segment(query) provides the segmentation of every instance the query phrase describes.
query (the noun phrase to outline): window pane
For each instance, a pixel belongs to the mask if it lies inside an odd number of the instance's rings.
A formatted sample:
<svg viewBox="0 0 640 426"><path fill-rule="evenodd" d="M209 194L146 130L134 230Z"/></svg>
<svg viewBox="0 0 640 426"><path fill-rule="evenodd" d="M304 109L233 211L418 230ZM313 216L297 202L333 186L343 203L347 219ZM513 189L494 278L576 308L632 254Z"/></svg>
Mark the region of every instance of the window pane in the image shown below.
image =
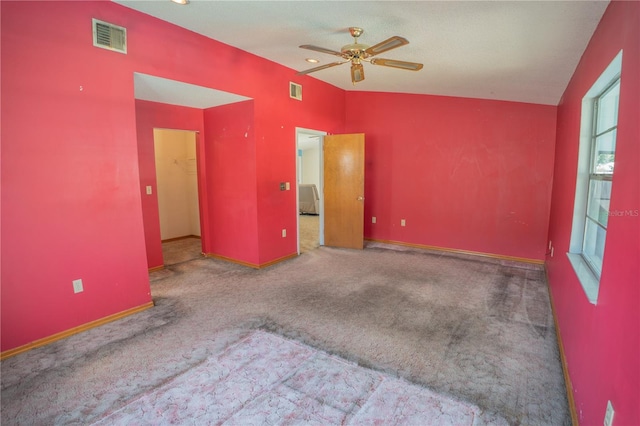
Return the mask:
<svg viewBox="0 0 640 426"><path fill-rule="evenodd" d="M583 255L596 272L598 276L601 274L602 264L606 235L606 231L589 219L588 217L586 223L583 252Z"/></svg>
<svg viewBox="0 0 640 426"><path fill-rule="evenodd" d="M619 80L609 91L599 98L598 104L596 134L600 133L617 125L619 89L620 89Z"/></svg>
<svg viewBox="0 0 640 426"><path fill-rule="evenodd" d="M595 145L593 163L593 169L592 173L601 174L613 174L614 167L615 153L616 135L617 131L614 130L597 137L595 141Z"/></svg>
<svg viewBox="0 0 640 426"><path fill-rule="evenodd" d="M589 186L589 190L587 214L590 218L602 224L605 228L607 227L609 211L611 188L611 181L591 180Z"/></svg>

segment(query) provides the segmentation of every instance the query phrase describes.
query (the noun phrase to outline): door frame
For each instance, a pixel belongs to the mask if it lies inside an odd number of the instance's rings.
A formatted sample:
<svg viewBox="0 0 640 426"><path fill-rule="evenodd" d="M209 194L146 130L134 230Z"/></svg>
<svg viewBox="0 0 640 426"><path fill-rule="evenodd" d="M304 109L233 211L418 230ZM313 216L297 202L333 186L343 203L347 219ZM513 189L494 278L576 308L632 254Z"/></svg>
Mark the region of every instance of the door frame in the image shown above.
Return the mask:
<svg viewBox="0 0 640 426"><path fill-rule="evenodd" d="M205 229L209 226L203 218L206 213L205 206L206 205L203 201L203 194L206 195L205 186L206 180L203 179L204 173L204 157L201 152L202 144L199 130L164 127L159 127L153 126L154 136L153 140L154 144L154 164L156 159L155 144L155 131L167 131L186 132L194 135L195 150L196 180L196 186L197 206L199 218L200 234L200 245L202 253L205 253L204 247L205 243ZM154 181L156 202L158 206L158 221L157 226L160 231L160 210L158 196L158 187L157 170L154 165ZM162 243L161 232L159 232L160 236L160 246ZM164 264L164 254L163 256L163 266Z"/></svg>
<svg viewBox="0 0 640 426"><path fill-rule="evenodd" d="M324 198L323 194L324 170L323 142L324 136L329 134L325 131L310 129L300 127L296 127L295 140L295 163L296 173L295 177L296 199L295 208L297 236L297 254L300 255L300 229L299 206L299 195L298 182L301 171L298 159L299 141L302 135L318 137L319 161L319 185L318 189L319 201L319 244L324 246Z"/></svg>

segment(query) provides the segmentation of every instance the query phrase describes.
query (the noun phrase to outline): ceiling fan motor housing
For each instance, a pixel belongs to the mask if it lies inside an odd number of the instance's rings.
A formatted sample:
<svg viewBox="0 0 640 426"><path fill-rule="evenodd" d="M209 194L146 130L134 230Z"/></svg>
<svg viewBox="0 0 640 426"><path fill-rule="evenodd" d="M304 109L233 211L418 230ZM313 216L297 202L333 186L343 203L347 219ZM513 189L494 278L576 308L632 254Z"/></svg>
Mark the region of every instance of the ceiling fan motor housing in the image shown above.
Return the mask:
<svg viewBox="0 0 640 426"><path fill-rule="evenodd" d="M370 56L366 53L366 49L370 47L364 44L356 43L346 45L341 48L341 52L346 55L350 58L364 59Z"/></svg>
<svg viewBox="0 0 640 426"><path fill-rule="evenodd" d="M341 52L349 58L364 59L371 56L365 52L370 46L365 44L358 43L358 37L360 37L364 31L362 28L356 27L350 27L349 31L352 37L354 37L354 43L346 45L341 48Z"/></svg>

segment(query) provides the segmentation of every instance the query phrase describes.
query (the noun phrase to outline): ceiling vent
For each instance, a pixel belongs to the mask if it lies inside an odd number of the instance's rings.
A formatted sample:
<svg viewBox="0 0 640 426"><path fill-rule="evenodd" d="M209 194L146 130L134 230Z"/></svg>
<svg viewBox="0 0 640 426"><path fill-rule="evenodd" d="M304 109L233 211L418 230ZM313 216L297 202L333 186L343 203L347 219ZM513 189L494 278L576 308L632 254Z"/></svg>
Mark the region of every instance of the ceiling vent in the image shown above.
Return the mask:
<svg viewBox="0 0 640 426"><path fill-rule="evenodd" d="M301 101L302 99L302 86L299 84L295 84L297 83L290 82L290 97Z"/></svg>
<svg viewBox="0 0 640 426"><path fill-rule="evenodd" d="M126 37L126 28L125 28L95 19L92 19L93 33L93 45L98 47L127 54Z"/></svg>

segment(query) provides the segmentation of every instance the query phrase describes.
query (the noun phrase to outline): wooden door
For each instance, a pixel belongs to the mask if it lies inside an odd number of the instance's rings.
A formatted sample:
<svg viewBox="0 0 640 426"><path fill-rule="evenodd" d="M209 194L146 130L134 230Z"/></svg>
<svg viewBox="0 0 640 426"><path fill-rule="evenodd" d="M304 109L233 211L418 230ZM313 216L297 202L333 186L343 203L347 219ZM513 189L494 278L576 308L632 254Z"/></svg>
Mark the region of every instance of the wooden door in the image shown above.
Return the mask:
<svg viewBox="0 0 640 426"><path fill-rule="evenodd" d="M324 242L326 246L363 249L364 210L364 134L326 135L323 142L324 183Z"/></svg>

